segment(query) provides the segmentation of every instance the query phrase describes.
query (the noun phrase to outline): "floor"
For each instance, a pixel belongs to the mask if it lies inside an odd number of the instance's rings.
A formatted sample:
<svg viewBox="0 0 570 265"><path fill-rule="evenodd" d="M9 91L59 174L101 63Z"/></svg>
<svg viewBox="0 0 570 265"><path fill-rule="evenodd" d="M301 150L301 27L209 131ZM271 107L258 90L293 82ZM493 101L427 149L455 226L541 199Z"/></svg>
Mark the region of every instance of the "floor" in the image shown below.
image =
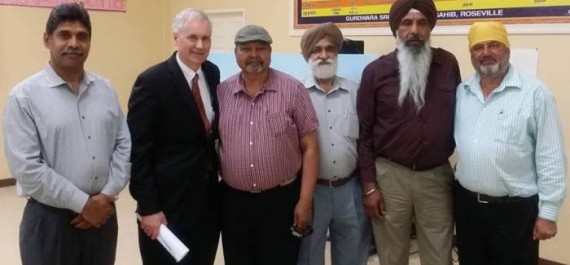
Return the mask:
<svg viewBox="0 0 570 265"><path fill-rule="evenodd" d="M22 198L15 196L15 186L0 188L0 213L1 211L0 222L5 229L0 230L0 257L3 264L21 265L19 254L18 239L18 229L21 218L23 208L26 201ZM138 248L134 211L135 207L135 201L125 192L116 203L119 222L119 232L116 265L136 265L141 264ZM220 246L216 260L214 265L223 265L224 261ZM420 263L416 253L410 256L410 265L419 265ZM379 265L377 257L373 256L369 260L368 265ZM330 265L330 260L327 256L326 265Z"/></svg>

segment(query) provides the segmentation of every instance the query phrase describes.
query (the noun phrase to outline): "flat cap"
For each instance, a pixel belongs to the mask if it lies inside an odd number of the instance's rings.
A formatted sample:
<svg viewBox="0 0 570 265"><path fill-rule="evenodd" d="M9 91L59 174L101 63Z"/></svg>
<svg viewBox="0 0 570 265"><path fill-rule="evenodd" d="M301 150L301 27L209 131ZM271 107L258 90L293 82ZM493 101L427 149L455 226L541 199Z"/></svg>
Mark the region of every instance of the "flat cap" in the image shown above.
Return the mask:
<svg viewBox="0 0 570 265"><path fill-rule="evenodd" d="M243 27L236 33L235 40L236 44L240 43L244 43L254 41L261 41L270 44L272 43L272 39L268 32L263 27L256 25L247 25Z"/></svg>

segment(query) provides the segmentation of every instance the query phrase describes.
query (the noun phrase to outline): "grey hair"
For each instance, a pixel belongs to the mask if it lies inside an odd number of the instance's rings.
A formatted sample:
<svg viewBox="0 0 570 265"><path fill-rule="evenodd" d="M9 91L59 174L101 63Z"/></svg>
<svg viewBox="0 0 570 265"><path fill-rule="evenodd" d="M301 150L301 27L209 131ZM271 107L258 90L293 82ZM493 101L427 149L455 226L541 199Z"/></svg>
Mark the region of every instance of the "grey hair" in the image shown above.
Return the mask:
<svg viewBox="0 0 570 265"><path fill-rule="evenodd" d="M178 33L184 26L188 21L207 21L211 28L211 26L212 26L208 16L203 10L194 8L189 8L183 10L176 15L173 20L172 27L174 33Z"/></svg>

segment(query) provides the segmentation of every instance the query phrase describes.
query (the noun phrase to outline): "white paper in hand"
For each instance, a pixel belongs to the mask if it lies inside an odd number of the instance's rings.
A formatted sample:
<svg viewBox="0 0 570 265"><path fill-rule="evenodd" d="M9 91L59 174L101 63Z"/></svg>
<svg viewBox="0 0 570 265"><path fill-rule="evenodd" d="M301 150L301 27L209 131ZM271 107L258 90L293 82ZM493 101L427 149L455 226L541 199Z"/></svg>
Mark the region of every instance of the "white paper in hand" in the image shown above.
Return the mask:
<svg viewBox="0 0 570 265"><path fill-rule="evenodd" d="M189 249L163 224L160 226L159 233L157 239L162 245L174 258L178 262L186 256L189 251Z"/></svg>
<svg viewBox="0 0 570 265"><path fill-rule="evenodd" d="M161 244L171 255L175 259L177 263L184 258L188 254L189 250L186 245L182 242L163 224L161 224L157 238L157 239ZM141 221L141 216L137 213L136 215L138 220Z"/></svg>

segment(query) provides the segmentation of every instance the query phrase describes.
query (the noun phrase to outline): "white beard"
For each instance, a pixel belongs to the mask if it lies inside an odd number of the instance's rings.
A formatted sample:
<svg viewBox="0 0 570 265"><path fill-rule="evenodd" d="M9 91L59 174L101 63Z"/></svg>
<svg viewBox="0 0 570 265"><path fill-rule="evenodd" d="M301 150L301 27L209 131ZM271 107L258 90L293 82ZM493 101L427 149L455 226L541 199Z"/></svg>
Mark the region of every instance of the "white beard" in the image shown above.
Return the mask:
<svg viewBox="0 0 570 265"><path fill-rule="evenodd" d="M398 50L397 57L399 62L400 78L400 87L398 99L398 103L400 107L403 105L404 99L409 96L410 100L414 103L418 111L425 105L425 92L432 58L430 40L425 40L423 48L415 48L413 49L405 45L405 44L398 36L396 45Z"/></svg>
<svg viewBox="0 0 570 265"><path fill-rule="evenodd" d="M330 79L336 76L337 68L338 63L337 62L336 58L330 58L326 60L318 59L309 59L309 66L313 75L315 79ZM327 63L322 63L325 62Z"/></svg>

